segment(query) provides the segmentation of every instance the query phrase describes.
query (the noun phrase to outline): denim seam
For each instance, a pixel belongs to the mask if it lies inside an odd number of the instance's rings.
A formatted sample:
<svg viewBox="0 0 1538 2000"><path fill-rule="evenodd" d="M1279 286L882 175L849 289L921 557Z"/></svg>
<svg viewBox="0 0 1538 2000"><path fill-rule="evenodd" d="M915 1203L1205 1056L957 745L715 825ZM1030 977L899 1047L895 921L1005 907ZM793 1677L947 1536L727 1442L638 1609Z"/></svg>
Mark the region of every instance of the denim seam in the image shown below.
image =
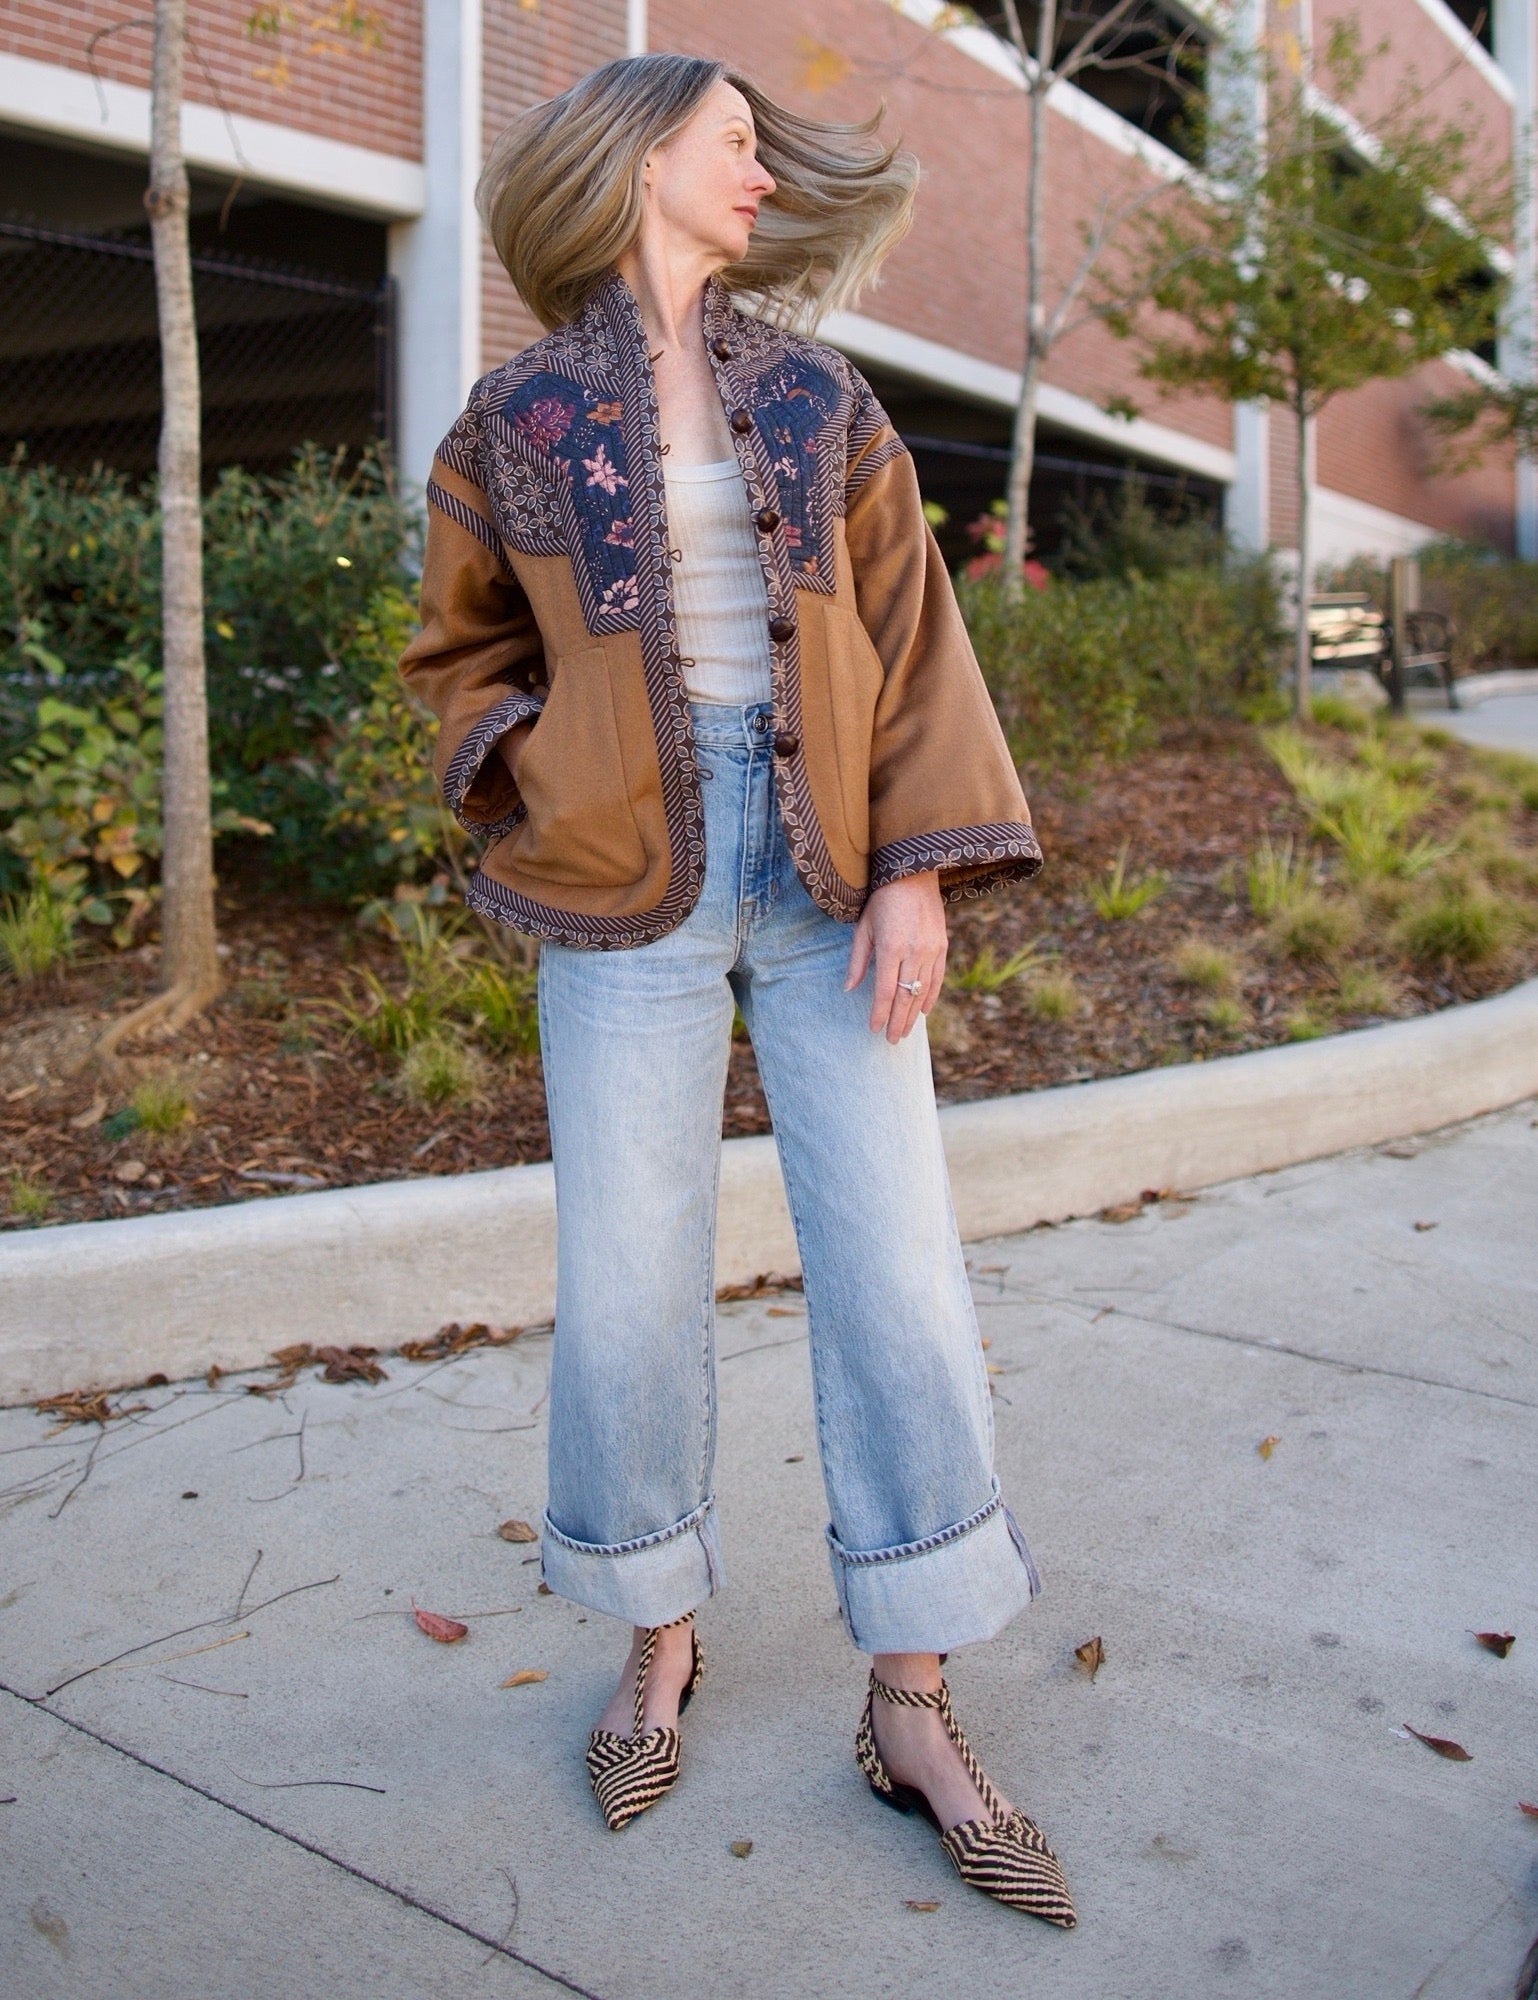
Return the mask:
<svg viewBox="0 0 1538 2000"><path fill-rule="evenodd" d="M964 1520L914 1542L879 1551L848 1551L838 1541L831 1524L824 1529L829 1546L840 1562L850 1567L867 1567L915 1558L963 1538L979 1529L1003 1507L1002 1494L996 1480L992 1496L983 1507Z"/></svg>
<svg viewBox="0 0 1538 2000"><path fill-rule="evenodd" d="M636 1554L698 1532L716 1506L713 1492L695 1509L681 1520L652 1534L616 1544L596 1544L577 1540L558 1529L551 1519L547 1507L542 1516L542 1533L569 1551L583 1556L616 1557Z"/></svg>
<svg viewBox="0 0 1538 2000"><path fill-rule="evenodd" d="M783 1183L801 1267L802 1287L807 1316L809 1353L814 1401L814 1424L816 1429L820 1464L826 1465L824 1399L817 1360L818 1352L817 1322L813 1298L806 1272L801 1218L792 1176L786 1171L778 1137L779 1128L768 1080L761 1070L760 1079L781 1165Z"/></svg>

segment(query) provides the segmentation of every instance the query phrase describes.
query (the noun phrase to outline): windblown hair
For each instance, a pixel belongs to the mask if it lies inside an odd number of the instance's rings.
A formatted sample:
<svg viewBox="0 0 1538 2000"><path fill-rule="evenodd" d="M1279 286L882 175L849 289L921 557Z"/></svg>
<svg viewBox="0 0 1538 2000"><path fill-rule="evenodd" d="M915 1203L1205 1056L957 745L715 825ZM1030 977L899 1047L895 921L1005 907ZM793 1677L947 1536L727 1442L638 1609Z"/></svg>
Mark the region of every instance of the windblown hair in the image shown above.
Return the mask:
<svg viewBox="0 0 1538 2000"><path fill-rule="evenodd" d="M919 169L913 154L874 139L883 111L857 124L817 121L788 111L719 61L651 53L612 61L514 119L495 142L477 185L477 206L503 264L528 307L548 329L568 322L635 240L642 224L642 167L649 152L682 129L717 81L726 80L745 96L755 120L758 157L778 185L762 204L745 259L719 273L723 283L775 323L809 330L826 311L855 302L910 225Z"/></svg>

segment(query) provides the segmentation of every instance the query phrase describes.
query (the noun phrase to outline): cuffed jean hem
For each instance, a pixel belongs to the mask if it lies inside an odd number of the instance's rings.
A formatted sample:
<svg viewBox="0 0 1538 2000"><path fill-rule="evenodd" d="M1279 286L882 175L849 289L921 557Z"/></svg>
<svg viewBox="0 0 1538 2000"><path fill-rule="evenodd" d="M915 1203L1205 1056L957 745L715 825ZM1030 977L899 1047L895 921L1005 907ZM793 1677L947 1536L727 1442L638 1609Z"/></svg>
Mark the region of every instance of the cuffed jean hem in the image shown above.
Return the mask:
<svg viewBox="0 0 1538 2000"><path fill-rule="evenodd" d="M1039 1576L1021 1531L996 1488L992 1499L972 1516L919 1541L879 1551L861 1552L844 1549L830 1527L825 1531L842 1620L856 1648L866 1653L945 1652L993 1638L1040 1590Z"/></svg>
<svg viewBox="0 0 1538 2000"><path fill-rule="evenodd" d="M557 1528L546 1511L542 1518L541 1575L553 1594L640 1627L664 1625L694 1609L721 1586L721 1558L714 1496L680 1521L651 1535L616 1544L593 1544L574 1539Z"/></svg>

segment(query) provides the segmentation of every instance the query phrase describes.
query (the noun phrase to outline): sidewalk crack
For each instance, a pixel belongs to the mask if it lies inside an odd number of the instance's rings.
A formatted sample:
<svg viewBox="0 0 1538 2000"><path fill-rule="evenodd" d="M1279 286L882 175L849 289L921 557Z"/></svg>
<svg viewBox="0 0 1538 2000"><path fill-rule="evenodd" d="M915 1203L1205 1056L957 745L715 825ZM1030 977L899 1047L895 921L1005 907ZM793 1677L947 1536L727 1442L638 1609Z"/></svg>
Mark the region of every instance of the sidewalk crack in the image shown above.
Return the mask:
<svg viewBox="0 0 1538 2000"><path fill-rule="evenodd" d="M505 1943L452 1916L423 1899L329 1852L323 1847L227 1799L95 1729L50 1707L47 1702L0 1681L0 1694L8 1695L107 1749L315 1857L353 1878L551 1982L554 1986L583 2000L604 2000L599 1995L515 1950Z"/></svg>

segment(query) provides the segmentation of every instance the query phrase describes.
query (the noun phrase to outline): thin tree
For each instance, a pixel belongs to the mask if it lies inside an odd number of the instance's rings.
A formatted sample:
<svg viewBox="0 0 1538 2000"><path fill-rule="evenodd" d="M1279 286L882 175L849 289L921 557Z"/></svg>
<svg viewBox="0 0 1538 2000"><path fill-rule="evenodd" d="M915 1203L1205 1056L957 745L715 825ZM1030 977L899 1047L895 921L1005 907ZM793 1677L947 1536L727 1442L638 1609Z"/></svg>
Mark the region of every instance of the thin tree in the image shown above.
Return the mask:
<svg viewBox="0 0 1538 2000"><path fill-rule="evenodd" d="M941 37L955 28L985 26L1014 57L1028 122L1023 206L1026 307L1020 386L1013 422L1003 566L1007 590L1018 589L1030 540L1028 521L1041 385L1046 366L1060 343L1110 309L1089 289L1130 218L1168 195L1182 181L1166 149L1135 144L1121 171L1106 175L1097 162L1097 189L1091 214L1081 225L1079 254L1065 274L1056 269L1045 245L1048 192L1061 149L1061 106L1052 105L1053 93L1093 76L1134 75L1149 85L1149 99L1179 124L1181 107L1197 90L1205 39L1155 0L993 0L985 7L945 6L934 19L929 32ZM958 90L927 77L911 61L920 39L900 61L875 61L802 39L802 82L815 92L837 85L852 73L886 81L901 76L914 87L942 87L948 95L998 100L997 89Z"/></svg>
<svg viewBox="0 0 1538 2000"><path fill-rule="evenodd" d="M160 991L110 1029L100 1045L103 1053L155 1021L174 1031L214 999L220 984L215 913L203 596L199 361L189 238L189 187L181 135L187 0L154 0L150 167L145 203L151 226L161 359L162 415L158 457L164 722L163 744Z"/></svg>
<svg viewBox="0 0 1538 2000"><path fill-rule="evenodd" d="M162 775L161 952L159 991L111 1027L97 1044L102 1056L151 1024L173 1033L216 998L221 983L217 939L204 611L200 370L189 230L190 192L182 139L185 58L189 42L186 0L153 0L149 180L144 203L150 219L161 361L162 415L157 464L161 541L161 635L164 709ZM310 53L341 53L348 42L372 49L383 39L380 16L357 0L342 0L305 20ZM283 36L300 25L292 7L259 7L246 22L248 36L276 44L275 62L259 73L282 87L290 77Z"/></svg>
<svg viewBox="0 0 1538 2000"><path fill-rule="evenodd" d="M1092 278L1104 272L1106 255L1131 220L1159 204L1177 183L1139 158L1098 193L1091 218L1082 225L1080 254L1063 277L1050 270L1044 237L1045 205L1051 164L1052 94L1090 73L1134 72L1157 84L1176 105L1195 97L1194 63L1203 45L1193 29L1178 25L1152 0L1037 0L1034 40L1028 34L1018 0L1001 0L1002 23L1016 58L1026 98L1028 127L1024 227L1026 298L1025 339L1018 400L1013 421L1003 565L1006 589L1018 590L1029 545L1029 499L1034 470L1040 392L1044 370L1058 345L1085 324L1107 315L1107 303L1088 292Z"/></svg>
<svg viewBox="0 0 1538 2000"><path fill-rule="evenodd" d="M1295 632L1295 704L1300 718L1308 713L1311 534L1307 448L1310 424L1335 396L1375 380L1401 377L1454 350L1478 349L1496 332L1505 289L1490 247L1505 235L1512 213L1509 175L1479 158L1475 130L1437 112L1413 74L1405 77L1385 111L1354 111L1369 65L1353 23L1341 22L1332 32L1319 67L1331 86L1328 97L1316 90L1306 72L1277 61L1266 65L1266 114L1256 130L1231 122L1215 134L1210 154L1222 167L1195 197L1142 216L1126 272L1127 297L1107 323L1139 341L1142 374L1168 389L1189 388L1283 406L1292 417L1296 454L1298 584ZM1163 316L1154 320L1140 308L1146 300Z"/></svg>

